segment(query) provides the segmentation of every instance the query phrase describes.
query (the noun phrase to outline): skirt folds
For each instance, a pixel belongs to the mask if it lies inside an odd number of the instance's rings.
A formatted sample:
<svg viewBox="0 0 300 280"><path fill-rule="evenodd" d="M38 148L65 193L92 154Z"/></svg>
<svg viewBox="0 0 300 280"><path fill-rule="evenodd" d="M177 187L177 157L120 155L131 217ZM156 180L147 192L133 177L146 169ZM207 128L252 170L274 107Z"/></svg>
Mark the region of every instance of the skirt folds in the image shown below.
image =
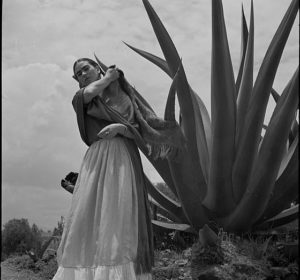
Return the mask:
<svg viewBox="0 0 300 280"><path fill-rule="evenodd" d="M135 171L130 154L122 137L116 137L109 140L103 139L93 143L85 154L74 190L71 206L57 254L59 268L53 280L151 280L151 273L136 275L134 267L137 255L138 245L138 198Z"/></svg>

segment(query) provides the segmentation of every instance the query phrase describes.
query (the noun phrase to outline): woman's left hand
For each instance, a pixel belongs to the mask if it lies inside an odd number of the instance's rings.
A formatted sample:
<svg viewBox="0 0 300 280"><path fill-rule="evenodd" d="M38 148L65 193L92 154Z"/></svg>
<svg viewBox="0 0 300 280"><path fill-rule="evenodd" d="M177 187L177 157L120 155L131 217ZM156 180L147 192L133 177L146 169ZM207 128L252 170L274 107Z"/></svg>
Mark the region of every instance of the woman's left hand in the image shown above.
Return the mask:
<svg viewBox="0 0 300 280"><path fill-rule="evenodd" d="M97 135L99 138L106 139L111 139L117 135L118 134L119 134L123 135L126 128L126 126L122 124L116 123L115 124L111 124L103 128Z"/></svg>

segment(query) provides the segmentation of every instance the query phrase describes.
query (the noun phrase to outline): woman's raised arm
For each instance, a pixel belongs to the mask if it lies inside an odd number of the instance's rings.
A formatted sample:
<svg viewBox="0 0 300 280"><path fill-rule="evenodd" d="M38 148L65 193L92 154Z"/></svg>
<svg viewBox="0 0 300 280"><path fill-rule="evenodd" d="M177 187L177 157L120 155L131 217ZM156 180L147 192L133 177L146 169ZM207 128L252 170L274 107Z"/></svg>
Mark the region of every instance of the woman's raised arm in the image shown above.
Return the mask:
<svg viewBox="0 0 300 280"><path fill-rule="evenodd" d="M112 82L118 79L119 77L119 73L117 69L118 68L109 68L103 78L102 78L91 83L85 87L83 96L83 100L84 104L86 104L90 102L94 97L102 93L105 88Z"/></svg>

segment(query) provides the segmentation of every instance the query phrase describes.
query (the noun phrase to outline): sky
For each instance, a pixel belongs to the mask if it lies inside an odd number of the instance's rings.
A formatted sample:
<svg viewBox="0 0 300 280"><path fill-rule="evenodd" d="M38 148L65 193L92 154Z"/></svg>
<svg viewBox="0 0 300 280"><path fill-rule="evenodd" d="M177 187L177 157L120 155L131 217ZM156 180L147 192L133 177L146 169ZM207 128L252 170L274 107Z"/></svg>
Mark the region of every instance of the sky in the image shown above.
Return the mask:
<svg viewBox="0 0 300 280"><path fill-rule="evenodd" d="M163 58L162 54L141 0L25 0L4 0L2 15L2 225L12 218L27 218L30 224L34 223L46 230L53 229L62 216L66 217L71 203L71 194L60 187L60 180L71 171L77 172L87 148L80 137L71 101L78 87L72 76L72 65L77 58L84 57L93 58L93 52L107 65L115 64L124 71L128 81L145 97L159 116L163 116L165 104L171 81L166 74L127 47L122 41ZM189 83L198 94L210 113L211 16L211 0L151 0L150 2L166 27L182 59ZM269 44L291 0L254 0L255 35L254 74L256 75ZM236 76L239 64L241 43L241 10L242 2L248 21L250 12L250 0L223 0L224 13L233 67ZM299 20L297 16L282 57L273 86L280 94L298 66L298 24ZM145 172L154 183L163 181L151 165L142 157ZM274 107L274 102L270 101L266 118L269 118Z"/></svg>

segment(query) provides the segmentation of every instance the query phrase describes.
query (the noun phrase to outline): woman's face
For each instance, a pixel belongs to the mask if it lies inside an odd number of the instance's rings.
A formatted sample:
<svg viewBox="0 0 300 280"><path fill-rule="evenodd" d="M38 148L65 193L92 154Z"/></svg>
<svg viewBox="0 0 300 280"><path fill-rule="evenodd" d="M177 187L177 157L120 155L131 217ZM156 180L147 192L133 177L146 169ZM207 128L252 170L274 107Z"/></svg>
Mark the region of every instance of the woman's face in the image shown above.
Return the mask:
<svg viewBox="0 0 300 280"><path fill-rule="evenodd" d="M100 69L98 69L92 65L87 61L81 61L77 63L76 62L75 71L75 76L76 76L81 87L84 87L97 80L100 78Z"/></svg>

